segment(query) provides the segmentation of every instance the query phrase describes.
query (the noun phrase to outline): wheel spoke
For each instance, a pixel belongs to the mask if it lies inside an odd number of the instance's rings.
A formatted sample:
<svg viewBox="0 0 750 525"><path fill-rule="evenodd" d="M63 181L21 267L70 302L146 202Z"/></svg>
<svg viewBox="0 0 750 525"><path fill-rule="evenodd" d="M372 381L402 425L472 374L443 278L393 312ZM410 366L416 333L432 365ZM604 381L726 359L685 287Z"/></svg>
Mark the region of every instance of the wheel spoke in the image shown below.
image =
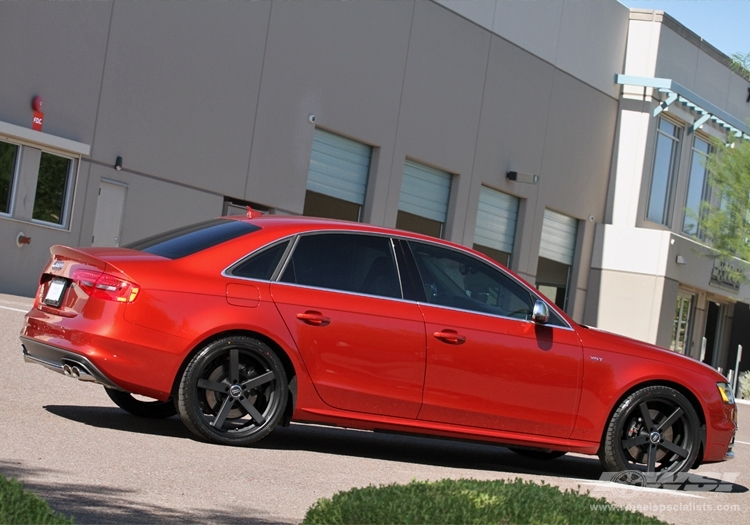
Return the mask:
<svg viewBox="0 0 750 525"><path fill-rule="evenodd" d="M631 447L643 445L649 443L649 436L646 434L642 434L622 441L622 448L627 449L631 448Z"/></svg>
<svg viewBox="0 0 750 525"><path fill-rule="evenodd" d="M261 375L250 379L242 383L242 387L245 389L249 389L256 388L269 382L275 379L275 375L271 370Z"/></svg>
<svg viewBox="0 0 750 525"><path fill-rule="evenodd" d="M682 416L683 412L682 408L678 407L659 427L657 430L662 434L665 430L669 428Z"/></svg>
<svg viewBox="0 0 750 525"><path fill-rule="evenodd" d="M656 458L658 448L656 444L652 444L649 446L648 457L648 461L647 472L655 472Z"/></svg>
<svg viewBox="0 0 750 525"><path fill-rule="evenodd" d="M642 402L639 406L642 418L646 427L649 432L654 429L654 424L652 419L646 402Z"/></svg>
<svg viewBox="0 0 750 525"><path fill-rule="evenodd" d="M230 350L230 382L233 384L237 384L239 381L239 350L235 348Z"/></svg>
<svg viewBox="0 0 750 525"><path fill-rule="evenodd" d="M683 458L688 457L689 451L684 448L679 446L672 442L668 441L663 441L660 445L664 448L674 453Z"/></svg>
<svg viewBox="0 0 750 525"><path fill-rule="evenodd" d="M224 400L219 413L211 424L214 428L221 429L223 426L227 416L232 408L234 402L231 397L224 398Z"/></svg>
<svg viewBox="0 0 750 525"><path fill-rule="evenodd" d="M200 388L217 392L222 393L227 393L229 388L225 383L221 383L204 379L199 379L197 383L197 387Z"/></svg>
<svg viewBox="0 0 750 525"><path fill-rule="evenodd" d="M242 406L246 410L253 420L257 425L262 425L265 421L264 417L260 413L246 398L243 398L239 401Z"/></svg>

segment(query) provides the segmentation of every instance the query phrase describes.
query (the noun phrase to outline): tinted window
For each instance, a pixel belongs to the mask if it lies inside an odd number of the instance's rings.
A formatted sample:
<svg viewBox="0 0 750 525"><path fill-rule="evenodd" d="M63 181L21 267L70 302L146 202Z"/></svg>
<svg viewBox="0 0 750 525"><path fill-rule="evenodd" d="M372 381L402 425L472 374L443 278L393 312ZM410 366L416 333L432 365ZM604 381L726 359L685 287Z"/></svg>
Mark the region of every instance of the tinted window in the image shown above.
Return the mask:
<svg viewBox="0 0 750 525"><path fill-rule="evenodd" d="M181 228L157 235L129 244L124 247L149 253L172 259L176 259L190 255L260 229L258 226L245 222L227 219L214 219L211 220Z"/></svg>
<svg viewBox="0 0 750 525"><path fill-rule="evenodd" d="M264 280L270 280L284 253L290 241L285 241L267 248L253 255L230 270L230 275L246 278Z"/></svg>
<svg viewBox="0 0 750 525"><path fill-rule="evenodd" d="M385 237L351 234L321 234L301 237L280 280L285 282L317 287L388 297L401 298L401 290L390 239Z"/></svg>
<svg viewBox="0 0 750 525"><path fill-rule="evenodd" d="M532 294L511 278L498 270L474 258L459 252L426 244L411 242L410 247L415 257L428 302L439 305L521 319L530 319L533 307Z"/></svg>

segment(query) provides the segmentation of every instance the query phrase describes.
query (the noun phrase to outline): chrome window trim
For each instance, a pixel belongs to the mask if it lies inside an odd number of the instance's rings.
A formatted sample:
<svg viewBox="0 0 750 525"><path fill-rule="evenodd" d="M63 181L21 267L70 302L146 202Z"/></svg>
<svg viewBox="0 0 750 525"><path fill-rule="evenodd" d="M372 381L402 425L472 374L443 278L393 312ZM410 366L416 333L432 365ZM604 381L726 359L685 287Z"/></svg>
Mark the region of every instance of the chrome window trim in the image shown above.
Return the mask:
<svg viewBox="0 0 750 525"><path fill-rule="evenodd" d="M495 263L493 264L479 257L468 251L460 251L460 253L470 257L497 270L530 293L532 300L532 305L535 299L543 301L554 315L559 318L563 325L555 325L545 324L544 326L563 328L574 330L564 317L560 316L555 309L550 306L550 302L541 297L535 290L527 286L512 275L508 273ZM523 320L489 313L463 309L441 305L437 305L427 302L431 306L439 307L457 311L477 313L477 314L516 320L517 321L523 321L534 322L530 320ZM415 239L408 237L398 237L408 242L414 242L432 245L441 248L449 250L456 251L456 248L439 243L427 241L420 239Z"/></svg>
<svg viewBox="0 0 750 525"><path fill-rule="evenodd" d="M371 232L360 230L346 230L332 229L330 230L318 230L296 234L296 238L293 244L293 249L284 254L285 260L283 266L279 272L272 280L273 281L285 284L292 284L303 287L324 290L334 291L342 293L350 293L370 297L379 297L385 299L404 300L404 289L403 282L397 256L395 251L394 236L386 233L376 232ZM316 235L324 235L327 234L351 234L375 237L383 237L387 238L393 263L396 269L401 298L397 298L366 294L330 288L323 288L280 281L280 277L285 271L297 245L302 237L306 237Z"/></svg>
<svg viewBox="0 0 750 525"><path fill-rule="evenodd" d="M227 278L235 279L245 281L256 281L269 282L273 281L279 272L279 268L286 265L286 261L290 253L290 249L295 242L293 234L273 241L255 249L229 265L222 271L220 275ZM282 255L280 260L270 279L256 279L234 275L230 273L233 269L260 252L273 246L291 240L289 244Z"/></svg>
<svg viewBox="0 0 750 525"><path fill-rule="evenodd" d="M425 304L433 307L491 317L535 324L532 320L526 320L494 314L439 305L404 298L402 272L396 256L394 240L427 244L448 250L457 251L455 247L428 240L384 232L370 232L365 230L337 228L307 231L293 234L273 241L254 250L228 266L220 275L229 278L244 281L256 281L269 282L308 289L326 291L334 293L343 293L349 295L412 303L420 305ZM355 234L372 236L387 237L390 241L391 250L401 289L401 298L387 297L348 291L283 282L279 280L285 271L300 238L304 236L327 234ZM275 244L292 239L274 273L269 280L253 279L231 275L227 272L233 267L263 250ZM533 301L542 300L554 314L564 324L560 325L546 324L542 326L575 331L563 316L559 315L553 307L532 288L520 281L496 263L485 260L464 249L459 252L495 269L529 292Z"/></svg>

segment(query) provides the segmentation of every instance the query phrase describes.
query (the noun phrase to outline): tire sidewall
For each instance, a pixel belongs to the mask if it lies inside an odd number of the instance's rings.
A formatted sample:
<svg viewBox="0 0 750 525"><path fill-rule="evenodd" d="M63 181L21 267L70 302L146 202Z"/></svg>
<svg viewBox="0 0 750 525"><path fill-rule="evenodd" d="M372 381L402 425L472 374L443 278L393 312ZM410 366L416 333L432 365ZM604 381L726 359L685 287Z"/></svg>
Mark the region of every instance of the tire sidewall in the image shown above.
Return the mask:
<svg viewBox="0 0 750 525"><path fill-rule="evenodd" d="M276 427L284 412L288 391L288 383L285 371L280 359L268 345L251 337L240 336L236 337L226 337L209 344L197 353L190 361L184 372L179 385L178 398L178 411L183 422L196 435L211 442L227 445L244 446L255 442L265 437ZM237 348L242 353L250 353L268 370L274 373L273 397L263 413L266 422L250 431L234 434L218 431L209 425L201 409L197 383L206 371L205 367L215 359L233 348Z"/></svg>
<svg viewBox="0 0 750 525"><path fill-rule="evenodd" d="M657 472L668 472L672 473L688 471L694 463L699 452L700 444L700 424L696 411L688 399L680 392L670 387L662 386L644 387L630 395L620 404L610 420L605 437L604 452L601 458L605 468L616 471L635 470L635 465L629 462L626 453L621 444L625 426L631 419L632 414L644 401L649 403L661 400L670 402L682 408L685 417L687 421L689 434L688 439L691 445L690 453L686 459L678 462L678 467L671 466L667 469Z"/></svg>

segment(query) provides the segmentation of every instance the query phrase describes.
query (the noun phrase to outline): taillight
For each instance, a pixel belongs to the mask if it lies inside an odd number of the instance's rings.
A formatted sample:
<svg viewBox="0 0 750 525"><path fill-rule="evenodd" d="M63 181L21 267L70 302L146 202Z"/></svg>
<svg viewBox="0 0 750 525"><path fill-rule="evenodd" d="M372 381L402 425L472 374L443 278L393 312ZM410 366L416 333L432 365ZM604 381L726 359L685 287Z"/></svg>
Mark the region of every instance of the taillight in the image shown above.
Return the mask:
<svg viewBox="0 0 750 525"><path fill-rule="evenodd" d="M132 303L136 298L139 292L140 288L137 284L97 270L87 269L78 269L73 272L72 279L85 293L92 297L120 302Z"/></svg>

